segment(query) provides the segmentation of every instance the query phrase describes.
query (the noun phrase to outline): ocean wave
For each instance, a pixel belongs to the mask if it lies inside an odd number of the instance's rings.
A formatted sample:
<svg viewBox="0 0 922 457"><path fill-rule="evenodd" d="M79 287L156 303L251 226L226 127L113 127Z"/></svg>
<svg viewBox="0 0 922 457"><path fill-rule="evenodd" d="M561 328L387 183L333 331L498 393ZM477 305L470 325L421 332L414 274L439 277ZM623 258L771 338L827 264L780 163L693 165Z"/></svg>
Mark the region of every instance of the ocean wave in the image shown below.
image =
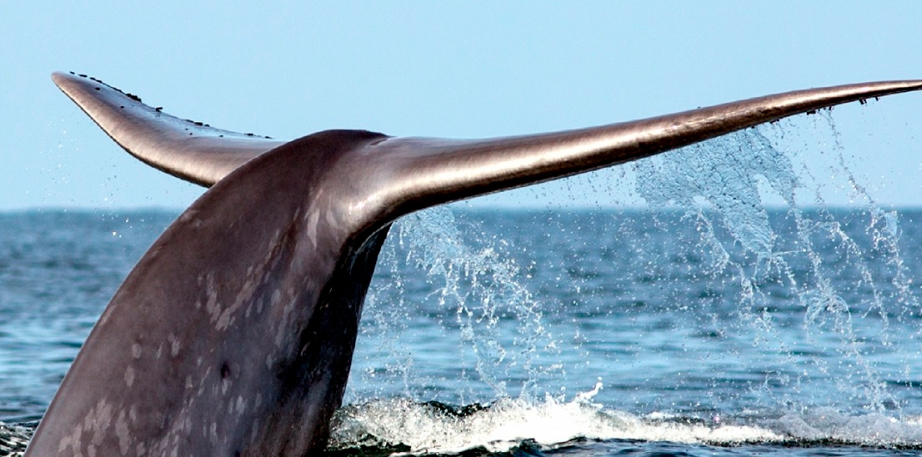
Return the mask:
<svg viewBox="0 0 922 457"><path fill-rule="evenodd" d="M343 408L337 415L332 433L331 450L341 452L358 449L414 455L455 454L478 449L487 453L510 452L527 445L548 451L582 441L636 441L731 447L747 445L763 445L806 448L852 446L892 449L922 449L922 418L895 418L875 413L851 415L828 408L817 408L800 412L747 413L727 416L711 415L704 417L657 412L639 415L624 411L610 410L583 397L564 402L550 396L541 401L502 399L488 405L472 405L457 407L436 402L418 402L401 398L376 400Z"/></svg>
<svg viewBox="0 0 922 457"><path fill-rule="evenodd" d="M590 392L567 402L550 396L541 401L508 398L486 405L477 404L455 406L433 401L419 402L404 398L378 399L366 403L349 405L338 411L334 420L328 453L332 455L473 455L505 453L512 454L540 454L568 448L587 442L669 443L676 445L721 447L766 446L777 448L809 448L850 447L909 450L922 450L922 417L893 418L878 413L848 414L821 407L799 412L771 413L755 413L751 411L727 417L716 415L701 416L656 412L639 415L623 411L611 410L592 402ZM11 424L0 422L0 456L21 456L36 426L35 422Z"/></svg>

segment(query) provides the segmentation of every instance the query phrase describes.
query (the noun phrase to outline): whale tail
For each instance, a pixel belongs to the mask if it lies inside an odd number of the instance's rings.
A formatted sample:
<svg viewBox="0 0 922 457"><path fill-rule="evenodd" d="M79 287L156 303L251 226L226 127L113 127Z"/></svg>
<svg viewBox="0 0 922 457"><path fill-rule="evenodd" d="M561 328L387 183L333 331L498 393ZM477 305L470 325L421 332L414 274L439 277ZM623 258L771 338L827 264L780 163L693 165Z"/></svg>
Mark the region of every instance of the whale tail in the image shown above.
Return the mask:
<svg viewBox="0 0 922 457"><path fill-rule="evenodd" d="M392 137L365 131L324 131L289 142L226 131L174 117L96 79L55 72L53 81L130 154L162 171L211 188L176 220L151 247L119 288L77 356L27 449L27 456L116 455L255 455L301 456L323 449L331 415L341 404L351 362L362 305L378 253L392 221L404 214L434 205L571 175L644 157L779 118L855 100L922 89L922 80L873 83L792 92L647 119L566 132L483 140L451 140Z"/></svg>
<svg viewBox="0 0 922 457"><path fill-rule="evenodd" d="M764 123L845 103L922 89L922 80L906 80L847 85L796 91L761 97L640 120L561 132L477 140L450 140L423 138L390 138L368 154L394 173L393 180L399 183L389 196L398 201L418 199L436 204L568 176L638 159ZM213 128L206 124L178 118L142 103L140 98L123 92L96 79L73 74L53 73L53 81L108 134L129 153L154 167L185 180L209 187L242 164L287 142L248 133L244 134Z"/></svg>

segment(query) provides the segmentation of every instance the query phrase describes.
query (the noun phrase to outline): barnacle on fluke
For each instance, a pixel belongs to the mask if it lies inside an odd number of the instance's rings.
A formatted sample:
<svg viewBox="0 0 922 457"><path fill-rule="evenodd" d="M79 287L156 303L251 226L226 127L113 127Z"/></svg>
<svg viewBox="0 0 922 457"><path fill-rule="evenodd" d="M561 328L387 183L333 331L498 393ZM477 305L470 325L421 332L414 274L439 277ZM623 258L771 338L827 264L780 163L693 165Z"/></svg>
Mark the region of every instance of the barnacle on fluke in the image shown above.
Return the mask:
<svg viewBox="0 0 922 457"><path fill-rule="evenodd" d="M75 76L87 79L113 90L140 104L144 103L140 97L131 93L126 92L112 85L106 83L100 79L84 74L80 74L70 71L69 74ZM181 119L197 127L211 128L210 124L190 119ZM250 133L236 135L243 135L247 137L257 138L272 139L272 137ZM140 106L144 109L149 109L159 113L163 112L163 106L152 107L145 105ZM233 133L218 129L211 133L226 132L217 134L220 137L225 137L225 133ZM103 88L100 86L93 86L94 90L99 91ZM119 109L125 109L125 105L119 105ZM191 136L195 135L195 131L189 134ZM208 133L204 131L201 133Z"/></svg>

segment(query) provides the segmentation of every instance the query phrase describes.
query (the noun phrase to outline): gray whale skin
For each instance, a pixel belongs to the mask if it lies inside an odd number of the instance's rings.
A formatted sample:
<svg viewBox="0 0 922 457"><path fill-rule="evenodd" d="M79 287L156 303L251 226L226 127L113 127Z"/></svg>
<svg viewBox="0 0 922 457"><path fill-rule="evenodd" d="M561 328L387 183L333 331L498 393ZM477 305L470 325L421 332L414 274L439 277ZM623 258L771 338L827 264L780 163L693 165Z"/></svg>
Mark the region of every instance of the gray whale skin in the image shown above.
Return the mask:
<svg viewBox="0 0 922 457"><path fill-rule="evenodd" d="M332 413L340 407L351 363L364 298L378 254L391 223L402 215L431 206L562 177L630 161L787 116L857 100L922 89L922 81L879 82L790 92L653 118L565 132L482 140L395 138L367 131L327 130L288 142L212 128L204 124L176 118L96 79L74 74L54 73L53 82L125 150L156 169L211 188L189 208L157 240L121 285L74 361L26 451L28 457L79 456L195 456L302 456L324 452Z"/></svg>

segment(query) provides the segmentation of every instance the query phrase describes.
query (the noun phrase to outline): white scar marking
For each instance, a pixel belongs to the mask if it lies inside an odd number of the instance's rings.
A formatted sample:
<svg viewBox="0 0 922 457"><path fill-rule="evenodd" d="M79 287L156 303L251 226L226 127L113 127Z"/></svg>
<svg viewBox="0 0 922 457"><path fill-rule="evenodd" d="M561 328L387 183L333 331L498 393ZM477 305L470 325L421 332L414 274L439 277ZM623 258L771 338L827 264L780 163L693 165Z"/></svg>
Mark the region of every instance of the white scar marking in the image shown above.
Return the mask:
<svg viewBox="0 0 922 457"><path fill-rule="evenodd" d="M315 210L309 214L307 218L307 222L306 233L308 238L311 242L314 249L318 248L317 247L317 228L319 217L319 211Z"/></svg>
<svg viewBox="0 0 922 457"><path fill-rule="evenodd" d="M124 410L119 415L115 425L116 436L118 437L120 450L124 456L128 451L131 440L130 432L125 417Z"/></svg>
<svg viewBox="0 0 922 457"><path fill-rule="evenodd" d="M135 375L133 367L129 366L128 366L124 374L124 380L127 386L131 387L135 378Z"/></svg>
<svg viewBox="0 0 922 457"><path fill-rule="evenodd" d="M181 346L181 342L179 338L170 332L168 335L168 340L171 345L171 356L176 357L179 353Z"/></svg>

